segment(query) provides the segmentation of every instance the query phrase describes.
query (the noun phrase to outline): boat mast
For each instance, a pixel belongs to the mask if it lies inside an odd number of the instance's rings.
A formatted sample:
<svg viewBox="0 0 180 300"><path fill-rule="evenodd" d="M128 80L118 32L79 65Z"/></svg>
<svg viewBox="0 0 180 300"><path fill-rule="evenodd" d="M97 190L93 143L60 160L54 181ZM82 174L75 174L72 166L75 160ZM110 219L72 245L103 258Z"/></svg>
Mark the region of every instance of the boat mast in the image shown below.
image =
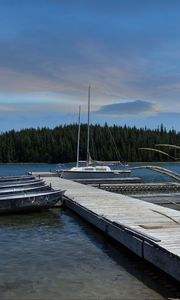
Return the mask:
<svg viewBox="0 0 180 300"><path fill-rule="evenodd" d="M90 155L89 149L90 137L90 85L88 88L88 117L87 132L87 158L86 163L87 167L89 165Z"/></svg>
<svg viewBox="0 0 180 300"><path fill-rule="evenodd" d="M81 109L81 105L79 105L79 109L78 124L78 134L77 149L77 160L76 167L79 167L79 155L80 141L80 119Z"/></svg>

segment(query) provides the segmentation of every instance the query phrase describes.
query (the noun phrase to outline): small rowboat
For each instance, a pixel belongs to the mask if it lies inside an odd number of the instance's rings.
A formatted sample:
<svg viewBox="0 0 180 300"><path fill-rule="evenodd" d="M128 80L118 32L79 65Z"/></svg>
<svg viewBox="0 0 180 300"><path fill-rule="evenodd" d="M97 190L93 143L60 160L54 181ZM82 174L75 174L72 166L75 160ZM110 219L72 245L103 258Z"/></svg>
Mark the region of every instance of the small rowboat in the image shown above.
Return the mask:
<svg viewBox="0 0 180 300"><path fill-rule="evenodd" d="M2 182L16 181L31 180L36 179L36 177L31 175L26 175L22 176L8 176L0 177L0 184L1 182L4 183Z"/></svg>
<svg viewBox="0 0 180 300"><path fill-rule="evenodd" d="M43 186L39 186L25 187L27 186L23 187L19 187L3 189L0 189L0 196L3 196L15 194L22 194L31 192L46 191L51 189L50 186L46 185L41 185Z"/></svg>
<svg viewBox="0 0 180 300"><path fill-rule="evenodd" d="M30 211L37 210L54 207L57 203L58 201L62 201L62 197L64 193L64 190L58 190L56 191L50 191L38 192L23 194L19 194L8 196L0 196L0 214L9 213L27 212Z"/></svg>
<svg viewBox="0 0 180 300"><path fill-rule="evenodd" d="M26 187L44 186L45 184L45 182L41 179L37 180L34 180L22 182L23 181L17 182L15 182L11 183L13 182L9 183L11 182L5 184L4 182L4 184L0 184L0 190L3 189L11 188Z"/></svg>

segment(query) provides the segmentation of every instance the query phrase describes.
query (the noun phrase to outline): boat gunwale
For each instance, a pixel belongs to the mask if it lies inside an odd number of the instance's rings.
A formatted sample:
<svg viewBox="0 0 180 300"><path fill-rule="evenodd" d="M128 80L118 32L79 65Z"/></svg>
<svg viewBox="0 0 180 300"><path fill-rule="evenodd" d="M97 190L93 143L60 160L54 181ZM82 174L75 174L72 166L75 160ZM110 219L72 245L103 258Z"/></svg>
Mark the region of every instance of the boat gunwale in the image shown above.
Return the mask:
<svg viewBox="0 0 180 300"><path fill-rule="evenodd" d="M26 198L38 197L52 195L59 194L63 195L65 191L60 189L61 190L59 190L44 192L28 193L12 195L10 195L3 197L5 196L0 196L0 201L16 200Z"/></svg>

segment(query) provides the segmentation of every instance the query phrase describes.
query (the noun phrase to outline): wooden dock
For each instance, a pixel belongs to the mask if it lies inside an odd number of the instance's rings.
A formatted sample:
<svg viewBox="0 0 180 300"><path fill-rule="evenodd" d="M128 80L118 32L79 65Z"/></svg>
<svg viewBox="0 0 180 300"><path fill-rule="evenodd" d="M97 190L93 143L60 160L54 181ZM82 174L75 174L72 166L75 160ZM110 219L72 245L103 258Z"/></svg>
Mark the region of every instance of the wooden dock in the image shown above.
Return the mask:
<svg viewBox="0 0 180 300"><path fill-rule="evenodd" d="M68 180L62 179L55 177L46 177L47 184L51 184L52 188L57 189L61 188L66 190L65 195L65 205L74 211L86 220L95 226L109 236L122 244L136 254L165 272L180 282L180 211L178 211L163 207L126 196L120 194L116 194L78 183Z"/></svg>

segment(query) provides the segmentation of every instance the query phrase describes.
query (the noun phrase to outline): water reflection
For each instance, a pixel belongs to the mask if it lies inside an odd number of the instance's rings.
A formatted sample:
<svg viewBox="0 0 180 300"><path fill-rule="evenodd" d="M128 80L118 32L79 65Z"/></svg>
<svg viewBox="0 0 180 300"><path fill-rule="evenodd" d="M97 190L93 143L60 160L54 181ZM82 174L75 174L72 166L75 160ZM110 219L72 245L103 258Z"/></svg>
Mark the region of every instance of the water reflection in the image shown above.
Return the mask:
<svg viewBox="0 0 180 300"><path fill-rule="evenodd" d="M14 227L12 228L18 227L16 228L21 227L21 228L26 226L29 228L35 226L39 224L42 226L43 224L46 225L50 224L51 225L56 224L60 225L62 221L61 218L62 213L63 213L62 209L56 209L45 210L29 213L25 213L1 215L0 218L0 228L7 227Z"/></svg>
<svg viewBox="0 0 180 300"><path fill-rule="evenodd" d="M163 204L162 206L170 208L176 210L180 210L180 205L176 203L177 204L170 203L168 204Z"/></svg>

